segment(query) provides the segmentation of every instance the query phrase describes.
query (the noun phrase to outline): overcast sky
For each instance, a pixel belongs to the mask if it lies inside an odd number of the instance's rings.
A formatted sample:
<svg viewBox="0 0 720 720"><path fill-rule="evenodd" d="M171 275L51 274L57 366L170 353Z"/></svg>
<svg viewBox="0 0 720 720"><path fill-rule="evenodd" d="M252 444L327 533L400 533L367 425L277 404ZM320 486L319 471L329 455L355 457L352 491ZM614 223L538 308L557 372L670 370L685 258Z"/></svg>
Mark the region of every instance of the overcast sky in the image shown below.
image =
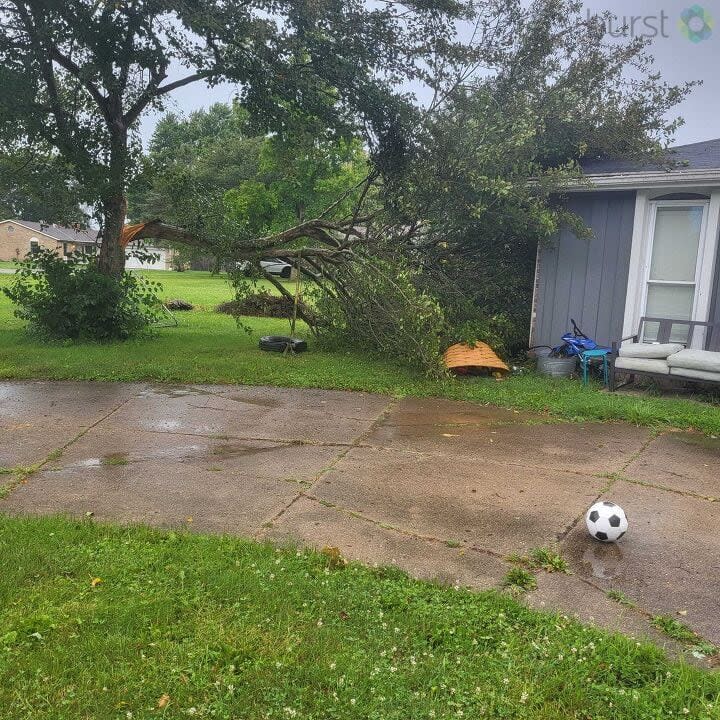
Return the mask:
<svg viewBox="0 0 720 720"><path fill-rule="evenodd" d="M711 17L712 32L707 38L707 28L702 17L690 17L690 28L699 34L693 35L697 43L688 38L678 25L684 10L694 6L695 0L664 0L659 4L650 0L602 0L585 5L593 13L608 10L619 17L615 30L625 24L632 24L637 35L654 35L651 52L655 56L657 69L665 80L673 85L689 80L702 80L703 84L695 89L679 108L678 112L687 122L676 134L676 144L685 144L720 137L720 0L705 1L700 7ZM170 109L184 114L219 101L228 103L236 90L228 84L209 89L200 83L182 88L173 94ZM146 117L142 125L143 139L147 142L158 119L156 115Z"/></svg>

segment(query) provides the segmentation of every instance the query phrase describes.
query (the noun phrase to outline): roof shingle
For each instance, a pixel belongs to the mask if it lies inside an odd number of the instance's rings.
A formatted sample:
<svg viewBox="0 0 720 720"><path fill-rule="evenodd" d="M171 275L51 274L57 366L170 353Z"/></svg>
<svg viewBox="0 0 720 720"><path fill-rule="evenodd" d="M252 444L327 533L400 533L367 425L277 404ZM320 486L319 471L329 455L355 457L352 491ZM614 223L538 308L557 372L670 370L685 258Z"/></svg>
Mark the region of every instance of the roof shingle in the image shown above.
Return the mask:
<svg viewBox="0 0 720 720"><path fill-rule="evenodd" d="M98 232L97 230L86 230L82 229L78 230L54 224L47 225L36 222L19 219L9 221L49 236L60 242L69 242L85 244L96 244Z"/></svg>
<svg viewBox="0 0 720 720"><path fill-rule="evenodd" d="M643 172L661 170L675 170L690 169L699 170L716 169L720 170L720 138L671 148L666 152L667 164L619 159L581 161L581 165L585 174L594 175Z"/></svg>

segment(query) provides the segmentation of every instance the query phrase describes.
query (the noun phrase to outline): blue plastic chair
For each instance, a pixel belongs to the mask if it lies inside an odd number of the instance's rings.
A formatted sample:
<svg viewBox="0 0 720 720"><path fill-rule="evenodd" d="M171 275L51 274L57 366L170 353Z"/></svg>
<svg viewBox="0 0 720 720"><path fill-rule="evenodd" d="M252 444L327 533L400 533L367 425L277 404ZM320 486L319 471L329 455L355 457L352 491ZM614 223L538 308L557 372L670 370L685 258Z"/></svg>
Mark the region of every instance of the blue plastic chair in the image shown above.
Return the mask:
<svg viewBox="0 0 720 720"><path fill-rule="evenodd" d="M583 383L586 384L588 383L589 366L593 358L601 358L603 365L603 372L604 384L607 388L609 379L608 356L610 354L611 350L607 348L598 348L590 350L586 350L580 353L579 355L582 372Z"/></svg>

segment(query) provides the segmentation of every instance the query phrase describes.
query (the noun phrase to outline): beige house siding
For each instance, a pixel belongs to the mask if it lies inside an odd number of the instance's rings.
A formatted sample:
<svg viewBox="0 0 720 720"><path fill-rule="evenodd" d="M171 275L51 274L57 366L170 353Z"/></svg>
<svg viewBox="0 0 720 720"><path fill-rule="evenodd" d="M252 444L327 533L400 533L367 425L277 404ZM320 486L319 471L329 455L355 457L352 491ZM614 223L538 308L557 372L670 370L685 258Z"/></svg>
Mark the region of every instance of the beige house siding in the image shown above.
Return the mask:
<svg viewBox="0 0 720 720"><path fill-rule="evenodd" d="M54 251L59 256L84 249L88 253L95 252L95 246L91 244L55 238L50 235L28 226L17 220L1 220L0 225L0 261L10 261L23 258L30 252L32 243L37 242L38 246ZM139 263L135 258L127 257L127 269L162 270L171 270L173 266L173 250L147 246L146 250L159 256L156 262L151 265ZM61 236L73 237L72 230L53 226L51 232L62 232ZM130 247L127 252L130 253Z"/></svg>
<svg viewBox="0 0 720 720"><path fill-rule="evenodd" d="M0 226L0 260L9 261L23 258L31 250L31 241L36 241L39 246L62 253L63 247L62 243L50 237L11 221L1 221Z"/></svg>

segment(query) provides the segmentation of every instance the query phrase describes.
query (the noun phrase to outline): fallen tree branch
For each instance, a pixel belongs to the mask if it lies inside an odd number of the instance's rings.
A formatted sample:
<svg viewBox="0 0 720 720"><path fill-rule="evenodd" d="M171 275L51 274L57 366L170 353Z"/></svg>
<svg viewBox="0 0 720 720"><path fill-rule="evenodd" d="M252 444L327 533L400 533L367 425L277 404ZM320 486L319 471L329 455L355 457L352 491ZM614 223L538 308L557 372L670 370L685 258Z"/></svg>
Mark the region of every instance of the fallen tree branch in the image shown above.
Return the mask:
<svg viewBox="0 0 720 720"><path fill-rule="evenodd" d="M282 258L293 258L298 257L299 250L280 247L284 244L303 239L315 240L330 248L302 248L302 254L329 258L346 252L349 248L348 241L342 242L340 237L334 237L330 232L335 232L345 237L363 239L363 233L357 228L348 223L342 224L333 223L320 219L314 219L302 223L287 230L254 240L251 245L241 242L230 246L229 250L235 258L239 259L255 257L259 255ZM212 245L207 240L186 229L164 223L160 220L153 220L126 228L126 244L135 240L148 239L156 239L178 243L205 250L212 250Z"/></svg>

